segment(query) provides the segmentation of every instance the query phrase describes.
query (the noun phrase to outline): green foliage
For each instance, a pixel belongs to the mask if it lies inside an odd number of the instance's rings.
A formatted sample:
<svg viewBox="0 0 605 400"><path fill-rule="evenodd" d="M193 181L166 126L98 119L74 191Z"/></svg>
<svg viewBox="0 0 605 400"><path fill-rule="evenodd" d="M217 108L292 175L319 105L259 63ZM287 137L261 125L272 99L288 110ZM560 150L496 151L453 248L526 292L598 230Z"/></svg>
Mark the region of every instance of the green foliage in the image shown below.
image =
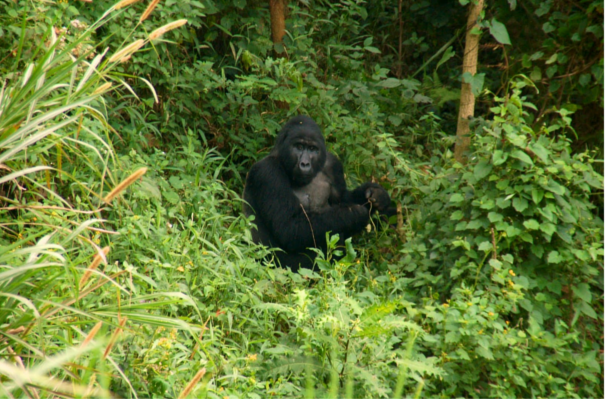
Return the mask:
<svg viewBox="0 0 605 400"><path fill-rule="evenodd" d="M149 1L107 12L114 3L0 1L0 74L4 79L0 95L0 370L5 397L194 397L198 398L341 397L497 397L603 397L603 256L602 189L602 124L594 121L602 109L602 4L597 2L499 1L488 4L483 16L479 71L474 77L459 74L468 2L421 1L399 2L325 1L289 2L284 59L273 55L267 1L162 1L144 22L139 20ZM340 248L332 236L328 253L318 255L318 270L293 273L274 267L270 250L252 243L240 196L246 170L271 149L277 131L289 116L301 113L310 115L321 125L328 146L343 162L351 186L372 179L386 187L403 212L389 224L373 219L367 231ZM468 166L455 164L452 154L460 81L468 81L479 98ZM102 198L144 166L148 171L108 205ZM139 38L148 45L118 63L105 60ZM189 23L149 43L148 36L154 29L185 17Z"/></svg>
<svg viewBox="0 0 605 400"><path fill-rule="evenodd" d="M421 288L428 304L421 313L427 320L433 340L424 345L434 354L442 354L442 366L447 373L440 387L448 397L601 397L602 391L598 376L603 373L596 357L595 339L601 335L603 322L603 274L599 267L603 258L603 221L594 215L590 197L594 189L603 187L603 177L593 170L590 154L571 154L568 140L563 137L553 138L551 132L568 128L570 119L563 110L558 125L545 126L537 133L526 123L527 109L533 107L521 93L526 81L512 82L512 92L505 98L496 98L498 105L492 110L496 116L493 120L480 122L473 138L473 157L465 168L456 163L433 168L435 175L426 186L418 187L424 194L419 211L412 222L412 237L402 248L401 268L406 284Z"/></svg>
<svg viewBox="0 0 605 400"><path fill-rule="evenodd" d="M98 246L104 234L116 234L104 226L100 206L101 194L108 184L113 184L114 154L111 142L113 132L107 123L102 94L107 94L112 81L122 82L111 72L119 59L106 58L107 50L95 55L91 47L85 47L93 32L115 16L111 8L97 21L68 40L52 28L38 31L44 24L38 21L33 30L27 29L28 21L24 17L14 66L25 65L23 71L13 70L2 84L0 92L0 165L4 175L0 179L2 234L0 238L0 322L4 339L1 345L4 358L0 363L3 377L2 395L8 397L110 397L111 376L118 376L129 386L124 393L136 396L121 367L112 358L111 351L122 332L134 325L179 327L196 336L195 329L185 322L167 317L150 320L147 315L136 312L138 304L143 302L148 310L182 301L191 303L191 299L181 293L159 293L156 298L130 293L122 276L125 272L114 266L98 267L107 263L106 255L111 248L111 241L103 250ZM132 303L121 308L119 298L122 291ZM26 39L34 44L23 51ZM118 292L117 305L113 300Z"/></svg>

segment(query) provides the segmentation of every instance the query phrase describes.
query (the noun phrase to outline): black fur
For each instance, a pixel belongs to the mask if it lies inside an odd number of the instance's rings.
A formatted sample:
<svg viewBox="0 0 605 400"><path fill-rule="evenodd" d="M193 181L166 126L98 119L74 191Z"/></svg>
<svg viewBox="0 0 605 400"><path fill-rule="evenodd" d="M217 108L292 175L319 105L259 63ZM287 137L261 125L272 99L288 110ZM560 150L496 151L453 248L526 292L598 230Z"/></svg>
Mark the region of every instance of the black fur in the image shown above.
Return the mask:
<svg viewBox="0 0 605 400"><path fill-rule="evenodd" d="M281 265L291 267L294 272L300 267L312 268L315 255L308 247L315 247L326 251L325 233L340 234L341 241L363 230L368 223L371 210L386 212L390 204L390 196L379 184L367 182L351 192L347 190L342 164L333 154L327 152L320 128L310 117L298 116L288 121L278 134L275 147L268 156L253 165L247 176L244 198L249 205L244 208L246 215L254 215L257 228L252 231L254 242L283 249L276 254Z"/></svg>

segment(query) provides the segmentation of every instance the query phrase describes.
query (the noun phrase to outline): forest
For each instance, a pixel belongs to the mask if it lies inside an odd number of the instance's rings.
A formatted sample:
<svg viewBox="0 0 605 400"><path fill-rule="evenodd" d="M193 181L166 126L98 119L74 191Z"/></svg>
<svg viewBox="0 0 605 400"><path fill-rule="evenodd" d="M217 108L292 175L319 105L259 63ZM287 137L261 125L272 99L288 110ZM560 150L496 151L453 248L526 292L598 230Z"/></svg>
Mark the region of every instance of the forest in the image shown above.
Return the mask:
<svg viewBox="0 0 605 400"><path fill-rule="evenodd" d="M0 398L604 398L604 359L603 2L595 0L120 0L0 0ZM363 231L346 240L327 232L325 251L318 249L314 268L294 271L275 262L279 250L255 242L251 232L258 220L244 212L244 188L248 171L272 150L281 127L298 114L311 117L321 129L327 149L341 162L350 189L370 181L388 191L394 213L388 218L374 214Z"/></svg>

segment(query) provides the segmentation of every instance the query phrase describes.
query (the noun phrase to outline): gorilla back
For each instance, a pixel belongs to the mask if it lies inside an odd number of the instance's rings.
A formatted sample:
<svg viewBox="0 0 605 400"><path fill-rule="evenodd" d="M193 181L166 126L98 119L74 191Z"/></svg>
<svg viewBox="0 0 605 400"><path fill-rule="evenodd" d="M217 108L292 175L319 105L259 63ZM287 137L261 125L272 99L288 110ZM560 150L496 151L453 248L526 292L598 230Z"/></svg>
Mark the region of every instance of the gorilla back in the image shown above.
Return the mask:
<svg viewBox="0 0 605 400"><path fill-rule="evenodd" d="M290 267L294 271L301 267L311 268L316 254L307 248L314 247L326 251L325 233L339 234L343 240L364 229L369 220L371 210L385 211L390 203L389 194L379 185L369 182L352 191L347 191L342 165L334 155L327 152L320 128L310 117L298 116L289 120L279 132L275 146L268 156L253 165L247 176L244 197L248 205L244 206L245 215L255 215L256 229L251 230L254 241L270 247L278 247L277 257L282 267Z"/></svg>

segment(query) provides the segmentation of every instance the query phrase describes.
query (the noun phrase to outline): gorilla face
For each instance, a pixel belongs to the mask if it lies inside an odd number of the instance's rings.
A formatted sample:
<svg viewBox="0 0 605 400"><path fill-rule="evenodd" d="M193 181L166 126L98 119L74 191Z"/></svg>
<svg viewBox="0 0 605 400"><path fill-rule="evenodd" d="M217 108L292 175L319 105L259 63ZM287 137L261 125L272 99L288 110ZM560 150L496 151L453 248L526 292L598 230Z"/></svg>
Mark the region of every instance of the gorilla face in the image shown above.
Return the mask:
<svg viewBox="0 0 605 400"><path fill-rule="evenodd" d="M276 147L282 164L289 175L291 181L295 187L303 186L311 182L316 175L322 170L326 160L326 151L324 139L318 126L311 118L299 116L290 120L279 133Z"/></svg>
<svg viewBox="0 0 605 400"><path fill-rule="evenodd" d="M320 146L317 142L303 136L295 138L291 143L289 147L289 155L293 181L301 185L309 183L322 168L325 161L325 156L322 158Z"/></svg>

